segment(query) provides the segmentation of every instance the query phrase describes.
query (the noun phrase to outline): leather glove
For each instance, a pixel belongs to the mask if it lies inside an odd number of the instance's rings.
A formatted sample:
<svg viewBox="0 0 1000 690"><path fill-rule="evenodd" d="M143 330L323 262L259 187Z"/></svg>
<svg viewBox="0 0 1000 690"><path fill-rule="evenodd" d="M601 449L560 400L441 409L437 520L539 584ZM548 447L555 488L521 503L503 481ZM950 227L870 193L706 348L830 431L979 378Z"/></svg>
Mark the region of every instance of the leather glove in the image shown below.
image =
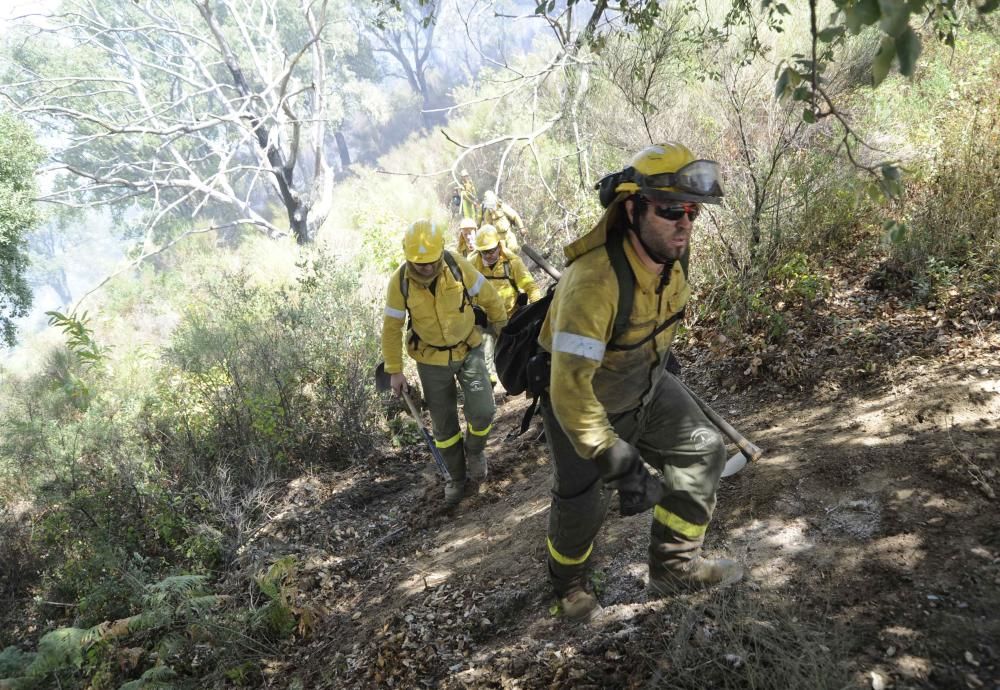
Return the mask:
<svg viewBox="0 0 1000 690"><path fill-rule="evenodd" d="M618 490L619 500L619 509L622 516L628 516L638 514L655 506L662 499L663 491L660 481L650 473L636 448L619 438L614 445L595 457L596 464L606 486Z"/></svg>

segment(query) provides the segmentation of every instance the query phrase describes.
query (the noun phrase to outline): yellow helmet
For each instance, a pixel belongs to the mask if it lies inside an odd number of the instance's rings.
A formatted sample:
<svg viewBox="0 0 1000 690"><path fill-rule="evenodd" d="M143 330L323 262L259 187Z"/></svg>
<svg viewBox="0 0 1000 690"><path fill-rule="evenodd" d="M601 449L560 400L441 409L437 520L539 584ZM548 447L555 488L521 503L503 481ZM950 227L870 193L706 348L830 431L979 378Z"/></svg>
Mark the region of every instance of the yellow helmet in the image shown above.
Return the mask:
<svg viewBox="0 0 1000 690"><path fill-rule="evenodd" d="M459 229L463 230L470 229L477 229L477 224L475 220L471 218L467 217L463 217L459 224Z"/></svg>
<svg viewBox="0 0 1000 690"><path fill-rule="evenodd" d="M499 245L500 241L498 233L495 227L489 224L484 224L478 231L475 236L474 243L475 249L482 252L489 251L495 248Z"/></svg>
<svg viewBox="0 0 1000 690"><path fill-rule="evenodd" d="M719 165L714 161L696 158L687 147L679 143L667 142L646 147L637 153L625 170L603 177L595 187L600 190L601 202L606 208L618 193L640 194L654 201L688 201L700 203L720 204L723 193L719 180Z"/></svg>
<svg viewBox="0 0 1000 690"><path fill-rule="evenodd" d="M432 263L438 260L442 255L445 242L444 233L439 225L429 220L421 219L411 224L404 235L403 242L404 253L406 260L415 263Z"/></svg>

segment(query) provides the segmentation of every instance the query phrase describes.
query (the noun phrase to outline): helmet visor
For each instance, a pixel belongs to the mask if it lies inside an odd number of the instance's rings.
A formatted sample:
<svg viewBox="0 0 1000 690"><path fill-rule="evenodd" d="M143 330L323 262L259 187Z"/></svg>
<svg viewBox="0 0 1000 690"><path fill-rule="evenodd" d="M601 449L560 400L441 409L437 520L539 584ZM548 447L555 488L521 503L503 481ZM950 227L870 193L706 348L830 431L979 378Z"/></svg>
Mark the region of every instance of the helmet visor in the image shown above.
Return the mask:
<svg viewBox="0 0 1000 690"><path fill-rule="evenodd" d="M723 193L720 182L719 165L714 161L704 159L693 161L684 166L677 172L643 176L637 182L644 191L648 189L669 192L671 188L679 192L697 197L722 197Z"/></svg>
<svg viewBox="0 0 1000 690"><path fill-rule="evenodd" d="M706 196L722 196L722 190L720 182L719 167L715 161L705 160L697 160L686 165L675 174L674 186L683 190Z"/></svg>

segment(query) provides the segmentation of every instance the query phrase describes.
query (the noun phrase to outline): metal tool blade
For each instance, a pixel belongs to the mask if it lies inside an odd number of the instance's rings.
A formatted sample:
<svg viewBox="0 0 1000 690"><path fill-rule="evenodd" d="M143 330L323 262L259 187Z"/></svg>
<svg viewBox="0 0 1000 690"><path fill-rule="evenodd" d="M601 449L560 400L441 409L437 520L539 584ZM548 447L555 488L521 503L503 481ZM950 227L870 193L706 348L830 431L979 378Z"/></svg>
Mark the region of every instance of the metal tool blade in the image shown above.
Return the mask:
<svg viewBox="0 0 1000 690"><path fill-rule="evenodd" d="M743 469L747 463L747 457L741 452L737 452L727 461L723 471L720 477L726 477L734 475Z"/></svg>

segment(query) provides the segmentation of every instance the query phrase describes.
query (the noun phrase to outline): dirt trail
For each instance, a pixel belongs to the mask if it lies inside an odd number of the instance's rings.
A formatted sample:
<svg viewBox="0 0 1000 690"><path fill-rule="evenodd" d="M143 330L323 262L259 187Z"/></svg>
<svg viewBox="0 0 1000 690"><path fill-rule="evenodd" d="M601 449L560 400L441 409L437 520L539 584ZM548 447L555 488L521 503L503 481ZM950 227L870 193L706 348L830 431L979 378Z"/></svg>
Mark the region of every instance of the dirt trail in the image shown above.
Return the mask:
<svg viewBox="0 0 1000 690"><path fill-rule="evenodd" d="M711 399L712 406L765 448L766 457L723 483L706 548L709 553L726 553L746 564L748 581L726 591L650 601L644 590L649 515L623 519L611 512L594 553L595 580L605 613L591 626L572 625L556 616L543 571L550 477L544 445L534 440L539 426L517 440L503 440L520 421L525 401L513 398L502 405L491 444L491 478L451 513L443 507L441 486L424 451L413 447L338 474L297 481L260 541L301 556L300 605L316 615L308 636L274 664L268 681L274 687L606 688L799 687L1000 688L1000 533L995 489L1000 485L1000 338L988 330L962 361L906 359L882 366L883 377L865 386L832 384L800 397L760 387ZM695 390L707 391L694 366L684 376Z"/></svg>

